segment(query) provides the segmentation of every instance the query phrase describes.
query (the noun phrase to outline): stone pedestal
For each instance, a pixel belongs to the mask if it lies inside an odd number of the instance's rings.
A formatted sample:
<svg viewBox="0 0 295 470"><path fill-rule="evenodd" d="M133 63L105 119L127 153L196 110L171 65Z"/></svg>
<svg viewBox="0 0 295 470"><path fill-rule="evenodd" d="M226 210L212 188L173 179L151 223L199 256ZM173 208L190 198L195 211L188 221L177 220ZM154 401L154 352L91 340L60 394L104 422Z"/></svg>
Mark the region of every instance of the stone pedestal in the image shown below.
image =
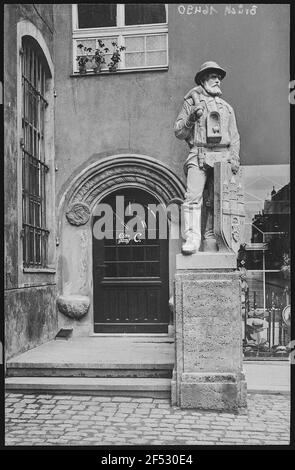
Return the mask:
<svg viewBox="0 0 295 470"><path fill-rule="evenodd" d="M246 407L246 384L242 366L242 341L241 308L239 274L236 269L236 257L235 253L199 253L189 256L177 255L176 264L175 289L175 364L172 381L172 404L184 408L193 408L207 410L236 411Z"/></svg>

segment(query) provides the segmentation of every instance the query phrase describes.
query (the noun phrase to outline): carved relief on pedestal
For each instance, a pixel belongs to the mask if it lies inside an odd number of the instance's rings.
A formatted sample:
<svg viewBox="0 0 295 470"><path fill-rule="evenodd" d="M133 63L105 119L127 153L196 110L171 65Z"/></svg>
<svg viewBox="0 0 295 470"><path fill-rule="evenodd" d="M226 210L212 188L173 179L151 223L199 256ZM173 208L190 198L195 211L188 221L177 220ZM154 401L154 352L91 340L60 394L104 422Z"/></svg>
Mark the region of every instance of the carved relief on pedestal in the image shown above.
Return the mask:
<svg viewBox="0 0 295 470"><path fill-rule="evenodd" d="M89 208L88 205L82 202L77 202L73 204L72 204L69 209L66 213L67 220L73 225L79 226L80 225L84 225L88 222L91 213Z"/></svg>
<svg viewBox="0 0 295 470"><path fill-rule="evenodd" d="M214 231L218 241L219 251L233 251L237 253L243 240L245 214L244 207L244 197L242 179L242 169L240 168L236 175L231 172L231 166L227 163L216 163L214 167Z"/></svg>

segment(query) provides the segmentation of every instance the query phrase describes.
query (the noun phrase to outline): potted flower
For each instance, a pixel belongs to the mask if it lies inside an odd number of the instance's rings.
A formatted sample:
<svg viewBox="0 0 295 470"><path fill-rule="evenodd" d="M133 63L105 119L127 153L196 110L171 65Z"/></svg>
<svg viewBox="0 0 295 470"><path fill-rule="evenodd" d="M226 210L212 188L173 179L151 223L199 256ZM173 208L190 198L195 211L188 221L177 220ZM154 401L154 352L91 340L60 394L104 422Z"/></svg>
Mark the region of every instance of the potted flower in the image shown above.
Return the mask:
<svg viewBox="0 0 295 470"><path fill-rule="evenodd" d="M111 57L110 62L108 65L109 71L114 72L116 72L118 68L118 64L120 60L121 62L121 52L124 50L126 50L126 47L122 46L117 46L119 45L115 42L112 42L113 49L113 53Z"/></svg>
<svg viewBox="0 0 295 470"><path fill-rule="evenodd" d="M81 53L76 59L78 62L79 69L79 73L84 74L86 73L86 65L89 61L89 59L88 55L92 50L92 48L88 48L82 44L79 44L77 47L79 48Z"/></svg>
<svg viewBox="0 0 295 470"><path fill-rule="evenodd" d="M101 72L102 65L105 63L105 54L110 51L109 50L101 40L99 38L98 43L99 43L99 47L95 50L94 55L92 60L93 62L93 69L94 73L98 73Z"/></svg>

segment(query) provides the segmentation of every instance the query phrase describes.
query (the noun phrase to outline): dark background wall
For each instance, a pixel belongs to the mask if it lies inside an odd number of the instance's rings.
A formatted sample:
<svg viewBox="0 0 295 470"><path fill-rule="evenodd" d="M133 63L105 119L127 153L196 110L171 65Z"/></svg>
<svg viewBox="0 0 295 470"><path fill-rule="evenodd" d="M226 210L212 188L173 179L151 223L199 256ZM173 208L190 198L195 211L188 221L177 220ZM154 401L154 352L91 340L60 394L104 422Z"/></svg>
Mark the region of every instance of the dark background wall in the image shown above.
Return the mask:
<svg viewBox="0 0 295 470"><path fill-rule="evenodd" d="M213 5L220 13L213 15L179 15L177 5L170 5L169 10L170 30L178 33L169 35L170 62L171 66L169 72L173 77L177 76L184 90L190 86L194 73L203 62L209 59L216 61L227 70L228 74L222 85L224 99L230 102L235 110L241 138L241 159L243 164L247 165L289 163L289 117L288 86L290 78L289 66L290 32L289 5L264 4L257 6L255 15L238 14L234 15L224 15L225 5Z"/></svg>
<svg viewBox="0 0 295 470"><path fill-rule="evenodd" d="M218 12L212 15L194 14L179 14L179 4L169 4L169 71L144 72L73 78L72 73L72 30L71 5L55 5L55 43L56 87L58 95L56 101L56 154L59 170L57 176L57 190L60 196L69 183L74 173L86 165L108 154L130 151L146 154L164 161L183 179L182 165L187 153L186 145L174 137L173 124L182 103L183 96L194 84L194 75L204 60L217 60L229 73L223 83L223 97L234 107L241 136L241 160L243 165L289 163L289 105L288 101L289 65L289 5L258 5L256 15L224 15L225 4L213 5Z"/></svg>

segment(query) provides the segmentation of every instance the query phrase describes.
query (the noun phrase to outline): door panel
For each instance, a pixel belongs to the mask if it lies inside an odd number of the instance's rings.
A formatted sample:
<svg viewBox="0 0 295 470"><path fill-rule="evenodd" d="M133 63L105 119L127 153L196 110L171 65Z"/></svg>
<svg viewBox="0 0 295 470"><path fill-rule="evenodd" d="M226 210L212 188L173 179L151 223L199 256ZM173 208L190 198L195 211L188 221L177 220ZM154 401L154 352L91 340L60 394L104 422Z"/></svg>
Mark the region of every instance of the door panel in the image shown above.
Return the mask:
<svg viewBox="0 0 295 470"><path fill-rule="evenodd" d="M148 220L148 204L159 204L155 198L142 190L128 189L111 195L103 201L113 207L113 239L98 240L93 236L93 268L94 302L94 332L121 333L152 333L167 332L169 320L168 301L169 297L168 270L168 239L160 240L158 236L158 226L155 239L149 240L146 226L144 222ZM124 209L131 203L141 204L145 209L145 221L140 221L139 227L141 236L128 239L124 238L126 224L134 215L130 213L122 220L121 216L119 228L116 224L122 214L116 213L116 196L124 196ZM99 217L94 216L93 225Z"/></svg>

